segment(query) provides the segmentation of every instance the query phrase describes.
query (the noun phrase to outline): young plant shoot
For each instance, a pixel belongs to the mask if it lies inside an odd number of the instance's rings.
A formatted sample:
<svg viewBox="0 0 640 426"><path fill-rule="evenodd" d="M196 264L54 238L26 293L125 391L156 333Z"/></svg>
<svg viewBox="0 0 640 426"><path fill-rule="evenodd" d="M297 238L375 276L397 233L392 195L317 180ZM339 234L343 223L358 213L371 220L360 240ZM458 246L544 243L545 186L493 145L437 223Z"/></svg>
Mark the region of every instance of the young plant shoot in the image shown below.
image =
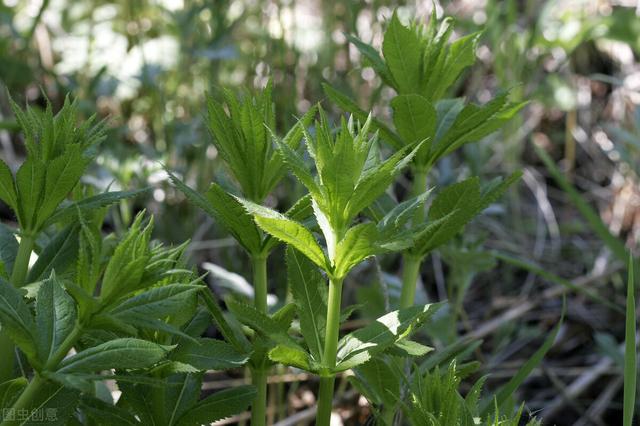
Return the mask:
<svg viewBox="0 0 640 426"><path fill-rule="evenodd" d="M350 270L368 257L409 247L426 230L422 227L408 231L404 226L406 222L402 211L395 211L378 223L370 222L354 223L357 217L388 188L398 174L412 159L420 148L419 144L405 147L386 160L381 162L376 146L377 136L370 137L371 120L367 120L361 127L353 119L343 120L334 135L325 113L320 109L320 120L315 122L316 136L312 137L305 129L306 147L315 164L316 176L306 167L302 157L285 142L276 139L279 151L288 167L309 192L316 221L324 240L324 248L320 245L311 228L284 215L246 200L242 201L261 229L292 247L288 251L289 280L293 295L302 315L301 326L306 348L290 339L276 344L269 354L272 360L302 368L320 376L317 425L329 425L334 394L335 374L366 362L404 339L436 310L436 306L428 305L392 312L380 318L373 324L340 338L341 308L343 283ZM315 268L324 272L329 282L328 292Z"/></svg>
<svg viewBox="0 0 640 426"><path fill-rule="evenodd" d="M276 123L271 95L272 86L270 81L256 96L239 97L228 91L224 90L224 105L209 95L207 121L214 145L237 183L242 196L256 203L262 203L287 172L279 155L275 153L271 139L270 129L274 129ZM171 174L174 184L194 203L227 229L249 255L253 272L254 308L262 314L268 314L267 299L268 282L267 269L267 259L270 253L278 244L277 240L263 233L236 198L214 182L204 195L197 193ZM263 425L266 417L267 379L271 364L264 350L255 349L249 364L253 383L257 390L256 398L252 406L252 425ZM293 149L298 147L302 138L304 126L309 124L314 114L313 107L284 138L283 143ZM309 199L303 199L287 213L290 217L301 219L311 214ZM256 337L255 346L261 346L261 340Z"/></svg>
<svg viewBox="0 0 640 426"><path fill-rule="evenodd" d="M447 90L457 81L463 70L475 62L477 44L480 34L476 33L462 37L448 45L453 29L453 21L450 17L439 21L433 12L429 26L413 23L403 25L395 12L384 34L381 56L373 47L352 36L348 37L384 83L396 92L390 103L393 113L394 130L377 120L372 120L372 127L378 130L382 139L395 150L422 141L421 147L411 164L413 180L410 194L414 197L426 192L428 173L440 159L470 142L477 141L497 130L523 107L525 103L512 104L508 100L508 93L504 93L484 105L466 104L462 98L446 99ZM400 307L410 306L414 303L416 287L422 262L431 251L451 239L474 217L500 196L505 189L519 177L519 173L511 176L502 183L494 182L482 189L476 177L443 191L433 203L438 205L430 210L428 220L442 219L442 206L447 213L455 211L446 223L403 253L404 267ZM360 119L368 116L354 101L325 83L325 93L336 104ZM413 220L417 225L425 220L425 208L418 208Z"/></svg>

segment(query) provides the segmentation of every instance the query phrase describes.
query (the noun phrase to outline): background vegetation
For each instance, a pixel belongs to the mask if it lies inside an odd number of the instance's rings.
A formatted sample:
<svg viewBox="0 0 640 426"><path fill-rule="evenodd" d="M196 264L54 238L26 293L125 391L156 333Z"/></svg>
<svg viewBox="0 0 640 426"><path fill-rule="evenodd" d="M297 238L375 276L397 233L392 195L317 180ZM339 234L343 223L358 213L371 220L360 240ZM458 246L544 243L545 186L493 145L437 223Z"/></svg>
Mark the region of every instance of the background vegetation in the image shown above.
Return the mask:
<svg viewBox="0 0 640 426"><path fill-rule="evenodd" d="M429 182L442 187L476 174L484 181L522 169L523 180L473 222L457 240L431 255L422 270L418 301L450 300L454 309L427 331L438 350L462 339L482 342L459 361L480 361L479 367L461 386L489 373L485 387L496 390L542 345L561 315L561 294L567 293L566 317L548 354L520 388L516 399L527 401L525 408L551 424L618 425L622 416L624 317L626 290L625 247L636 248L640 234L640 64L640 20L636 2L629 0L456 0L439 2L436 12L456 18L455 37L482 30L475 65L467 70L448 94L482 104L504 89L511 89L511 102L530 102L505 128L437 163ZM169 244L192 238L187 250L192 264L209 273L208 282L215 293L246 292L251 275L240 247L215 223L172 186L162 164L175 171L193 188L204 190L210 182L228 179L204 123L206 93L219 94L222 87L234 90L264 86L272 77L278 134L284 134L313 103L326 98L321 83L328 82L390 122L389 100L393 95L345 36L350 33L379 48L385 23L397 6L400 17L427 21L432 9L430 2L284 0L280 1L84 0L2 0L0 14L0 153L14 171L25 156L8 98L10 92L18 104L45 105L45 94L59 110L68 92L77 99L84 116L108 117L107 138L96 164L82 180L97 190L152 187L151 192L123 202L106 217L108 229L123 233L142 208L155 215L154 238ZM385 301L399 297L398 258L391 256L361 265L352 274L344 298L367 307L357 310L345 328L355 327L385 312ZM317 384L305 374L282 368L273 371L269 418L280 420L313 406ZM343 380L339 412L346 423L357 424L365 420L370 409ZM275 305L287 299L283 248L270 258L269 292ZM213 390L244 382L242 370L208 375L203 388ZM282 205L291 205L305 190L288 176L274 191ZM1 222L9 224L14 219L6 205L0 205ZM324 106L335 120L341 111L325 100Z"/></svg>

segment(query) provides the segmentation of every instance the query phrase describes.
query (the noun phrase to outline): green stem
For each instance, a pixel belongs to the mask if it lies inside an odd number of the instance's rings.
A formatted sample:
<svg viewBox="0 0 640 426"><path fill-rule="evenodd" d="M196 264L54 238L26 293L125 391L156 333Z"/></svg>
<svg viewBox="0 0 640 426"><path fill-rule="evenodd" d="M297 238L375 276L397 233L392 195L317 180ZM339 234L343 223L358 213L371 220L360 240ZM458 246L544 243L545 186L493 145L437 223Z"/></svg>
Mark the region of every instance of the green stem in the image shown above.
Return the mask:
<svg viewBox="0 0 640 426"><path fill-rule="evenodd" d="M422 258L405 253L403 257L404 263L402 275L402 287L400 301L400 309L413 306L415 299L416 288L422 262Z"/></svg>
<svg viewBox="0 0 640 426"><path fill-rule="evenodd" d="M36 239L30 235L23 235L21 238L18 250L10 279L11 283L16 287L22 287L25 283L28 270L31 253Z"/></svg>
<svg viewBox="0 0 640 426"><path fill-rule="evenodd" d="M266 358L260 365L251 367L252 384L256 387L257 392L255 398L252 404L252 413L251 422L252 426L264 426L266 422L267 390L268 383L267 382L269 370L266 366L268 361ZM267 299L268 290L267 281L267 277L266 256L258 255L251 258L253 273L254 299L254 305L257 311L268 314Z"/></svg>
<svg viewBox="0 0 640 426"><path fill-rule="evenodd" d="M12 412L18 413L19 412L29 408L31 405L33 398L37 395L45 381L36 373L31 381L27 386L18 399L11 408ZM13 421L8 419L0 423L0 426L5 426L9 425L13 423Z"/></svg>
<svg viewBox="0 0 640 426"><path fill-rule="evenodd" d="M65 357L74 346L83 330L82 325L77 321L72 331L65 339L60 346L56 351L48 360L43 369L49 371L56 369L58 365Z"/></svg>
<svg viewBox="0 0 640 426"><path fill-rule="evenodd" d="M316 426L329 426L333 401L333 393L335 378L335 374L330 372L336 365L337 348L339 336L342 283L343 279L331 279L329 283L329 289L327 313L327 320L325 336L325 344L322 363L325 368L329 370L328 375L320 378L320 385L317 417Z"/></svg>
<svg viewBox="0 0 640 426"><path fill-rule="evenodd" d="M316 418L316 426L328 426L330 425L333 402L333 397L335 380L335 376L328 377L321 377L320 380L318 407Z"/></svg>
<svg viewBox="0 0 640 426"><path fill-rule="evenodd" d="M423 258L413 255L408 251L403 252L403 260L404 264L403 271L403 281L400 302L400 308L404 308L413 306L415 298L416 286L419 274L421 263ZM412 169L413 175L413 180L410 192L412 198L424 193L427 189L427 181L428 169L415 167ZM424 222L425 218L425 210L422 208L417 210L413 218L413 223L418 224Z"/></svg>
<svg viewBox="0 0 640 426"><path fill-rule="evenodd" d="M263 313L267 313L267 278L266 257L262 256L253 256L251 260L252 264L253 274L254 298L254 305L257 310Z"/></svg>
<svg viewBox="0 0 640 426"><path fill-rule="evenodd" d="M257 393L251 408L251 426L265 425L266 423L267 390L268 369L253 368L251 371L253 385L256 389Z"/></svg>

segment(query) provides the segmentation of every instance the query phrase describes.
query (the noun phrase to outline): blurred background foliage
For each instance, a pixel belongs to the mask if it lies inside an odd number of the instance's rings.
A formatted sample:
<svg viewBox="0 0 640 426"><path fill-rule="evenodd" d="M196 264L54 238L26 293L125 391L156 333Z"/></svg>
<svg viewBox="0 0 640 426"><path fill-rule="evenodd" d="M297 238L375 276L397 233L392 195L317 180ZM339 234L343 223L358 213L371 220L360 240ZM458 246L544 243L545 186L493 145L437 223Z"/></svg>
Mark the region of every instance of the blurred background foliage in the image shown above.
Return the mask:
<svg viewBox="0 0 640 426"><path fill-rule="evenodd" d="M344 34L353 34L379 48L385 21L397 6L401 19L427 20L432 11L432 2L283 0L279 1L239 0L1 0L0 5L0 143L1 156L15 169L24 155L9 105L8 92L19 104L44 105L45 94L59 107L68 93L79 99L86 116L109 117L109 136L95 168L83 181L97 190L151 186L147 196L123 203L108 223L117 230L125 229L138 209L145 208L156 216L155 237L172 243L191 237L190 252L195 263L212 262L223 267L211 275L218 284L242 291L247 268L237 246L216 226L169 185L162 164L182 174L190 185L202 189L210 182L225 180L203 120L206 92L218 93L222 87L240 91L263 86L272 77L278 133L282 134L314 103L325 98L320 84L326 80L384 119L389 117L388 101L392 96ZM436 12L456 18L456 36L482 30L477 62L449 93L483 104L500 90L512 88L513 101L529 100L527 108L502 130L439 163L432 182L440 187L474 174L486 180L519 169L525 170L522 183L469 227L459 241L431 257L431 265L423 271L423 298L454 300L448 320L460 325L430 332L443 345L462 335L487 339L474 353L483 364L482 371L494 373L488 384L509 377L530 352L520 350L544 335L537 325L556 321L559 306L546 292L562 278L591 285L605 299L624 306L624 282L621 263L590 227L535 152L534 145L545 151L588 206L595 210L612 235L633 248L640 237L640 63L640 4L631 0L455 0L436 3ZM542 368L536 370L521 392L528 408L560 424L615 424L621 409L620 355L617 346L625 336L620 314L579 295L574 295L559 340ZM378 268L362 267L347 297L370 306L360 317L375 316L386 307L382 289L397 290L397 259L382 259ZM504 320L486 334L478 333L479 324L532 300L536 303L514 321ZM288 205L303 191L290 180L283 184L268 203ZM272 279L271 289L281 301L287 297L283 267ZM530 261L529 266L494 258L493 249ZM287 398L304 407L303 386L294 385ZM551 275L541 277L531 265L535 263ZM325 101L324 105L337 117L340 112ZM7 209L1 217L11 220Z"/></svg>

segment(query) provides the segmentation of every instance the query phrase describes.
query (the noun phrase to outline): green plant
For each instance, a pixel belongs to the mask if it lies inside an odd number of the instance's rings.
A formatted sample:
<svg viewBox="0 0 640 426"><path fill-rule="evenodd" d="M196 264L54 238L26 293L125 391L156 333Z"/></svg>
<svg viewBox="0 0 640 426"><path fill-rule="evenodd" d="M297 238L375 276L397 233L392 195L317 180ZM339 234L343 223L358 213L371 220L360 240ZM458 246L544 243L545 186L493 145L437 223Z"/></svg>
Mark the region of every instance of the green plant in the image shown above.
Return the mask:
<svg viewBox="0 0 640 426"><path fill-rule="evenodd" d="M393 210L378 222L353 223L356 218L380 196L393 181L396 175L408 164L421 146L408 146L382 162L376 144L378 138L369 136L370 119L359 128L354 119L343 120L334 135L324 112L320 111L320 120L315 123L316 136L312 136L305 130L306 147L315 164L316 178L308 169L300 155L284 142L276 139L279 151L288 167L309 192L316 221L325 243L324 250L314 236L311 228L275 211L246 200L242 202L259 227L291 247L288 253L289 281L292 294L299 309L301 330L306 348L288 338L271 337L277 345L268 353L271 359L287 365L292 365L320 375L320 386L317 421L318 425L329 425L336 374L364 363L393 346L402 345L408 335L429 317L437 307L431 305L413 307L389 313L372 324L339 339L343 283L350 270L368 257L405 248L414 244L415 240L432 229L432 224L424 224L405 230L405 225L423 198ZM328 292L320 273L314 272L317 267L324 272L329 282ZM424 354L428 348L413 342L416 347L416 354ZM242 322L249 315L238 313Z"/></svg>
<svg viewBox="0 0 640 426"><path fill-rule="evenodd" d="M396 95L390 100L394 129L373 118L372 127L378 131L383 141L395 150L420 142L421 146L411 164L412 183L410 194L415 197L427 190L427 177L438 161L468 143L479 140L497 130L523 107L526 103L510 103L506 92L482 106L466 104L463 99L448 99L444 96L466 68L474 63L479 33L467 35L448 44L453 28L453 20L447 17L438 22L434 13L428 26L411 23L406 27L394 13L386 29L382 46L382 56L372 47L351 35L349 39L385 84L394 89ZM414 226L428 219L434 226L403 251L402 290L399 303L401 309L414 304L417 283L423 261L432 251L445 244L460 232L466 224L502 195L505 190L521 176L516 172L503 181L496 179L483 187L477 177L470 178L442 189L432 203L427 215L423 206L417 207L412 220ZM324 92L338 106L362 119L366 114L354 101L325 83ZM391 408L387 417L388 422L395 410Z"/></svg>
<svg viewBox="0 0 640 426"><path fill-rule="evenodd" d="M215 145L230 173L235 179L243 196L257 203L262 203L285 174L286 170L280 156L275 154L271 139L276 124L274 107L272 101L272 86L270 81L266 87L253 97L247 95L240 97L227 90L224 91L224 105L209 95L207 121ZM253 272L254 307L261 314L268 314L267 299L268 284L267 267L267 258L279 241L262 233L237 199L218 184L212 183L204 195L197 193L171 173L172 181L188 198L228 230L249 255ZM258 389L252 408L252 424L259 425L264 423L266 415L267 387L267 377L271 364L264 350L255 349L265 345L264 341L257 337L254 341L254 352L250 362L253 385ZM315 111L313 107L284 138L282 142L293 149L297 148L302 138L304 126L308 125ZM310 214L310 202L305 198L291 208L287 214L293 218L303 219Z"/></svg>
<svg viewBox="0 0 640 426"><path fill-rule="evenodd" d="M453 20L448 17L439 22L433 14L428 27L413 23L403 26L395 12L384 34L381 57L375 49L352 36L348 37L386 85L394 89L397 94L390 103L395 131L376 119L372 120L372 127L379 131L382 139L395 150L419 142L423 142L411 165L413 179L411 193L413 197L426 191L428 174L438 161L467 143L476 141L497 130L523 107L524 103L511 104L508 100L508 93L503 93L483 106L467 104L461 99L447 99L443 97L465 68L473 64L479 33L462 37L447 45L453 29ZM458 210L454 219L434 237L426 238L404 252L403 284L400 307L412 306L414 300L416 283L422 261L432 250L443 244L460 231L470 220L501 195L504 190L520 176L516 173L500 184L494 183L482 192L478 180L474 178L445 189L447 195L441 194L441 200L447 204L464 203L465 207ZM361 119L367 115L352 100L328 85L324 85L325 93L337 105ZM432 220L442 217L439 209L431 207L430 214ZM418 209L414 219L419 224L424 218L424 209Z"/></svg>
<svg viewBox="0 0 640 426"><path fill-rule="evenodd" d="M123 392L122 405L136 398L136 391L127 386L147 384L153 400L145 408L156 424L197 425L233 414L247 407L246 398L256 392L249 386L197 401L199 389L166 419L167 403L176 402L172 380L195 380L204 370L233 368L245 364L250 354L220 340L202 338L202 310L198 310L198 297L203 287L190 269L185 268L183 256L185 245L166 247L151 242L152 222L144 223L144 212L138 215L124 236L102 237L102 231L107 205L139 192L107 193L85 197L74 202L64 202L70 192L79 199L83 192L77 183L90 161L101 138L101 127L92 127L90 121L78 126L76 103L67 102L55 117L50 106L43 112L32 109L25 111L14 105L16 116L25 134L27 158L14 177L6 165L1 163L1 199L15 211L20 227L21 244L16 241L12 231L3 226L0 233L3 242L0 281L0 320L3 336L11 342L11 354L2 361L13 359L13 344L20 352L22 375L16 378L13 368L5 373L8 377L0 385L3 414L2 425L23 424L38 420L48 408L54 410L56 421L62 424L77 416L91 419L105 412L134 424L145 422L138 403L130 402L127 409L100 398L101 380L115 379ZM28 260L33 248L38 252L38 260L30 267ZM236 402L218 401L225 395ZM216 322L224 327L223 319L217 318ZM217 312L207 303L210 312Z"/></svg>

